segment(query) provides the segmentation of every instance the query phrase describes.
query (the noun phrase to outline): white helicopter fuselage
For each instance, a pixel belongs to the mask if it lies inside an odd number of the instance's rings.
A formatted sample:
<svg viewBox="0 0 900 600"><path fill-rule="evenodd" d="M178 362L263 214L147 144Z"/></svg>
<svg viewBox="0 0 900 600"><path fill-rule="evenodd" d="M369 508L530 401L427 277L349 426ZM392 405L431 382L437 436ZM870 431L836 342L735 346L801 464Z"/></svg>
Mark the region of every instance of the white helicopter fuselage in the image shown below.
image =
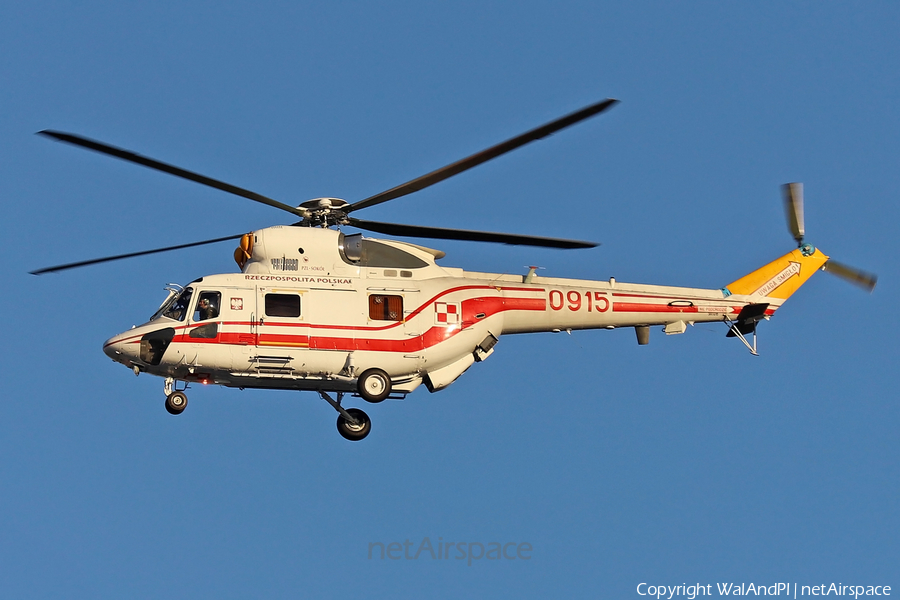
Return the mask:
<svg viewBox="0 0 900 600"><path fill-rule="evenodd" d="M665 326L666 333L682 333L688 324L735 319L746 305L766 300L768 316L782 304L782 299L734 295L720 289L703 289L544 277L472 272L436 265L443 253L407 243L348 236L329 228L271 227L248 234L236 254L242 272L207 276L173 291L150 321L109 339L103 347L107 355L130 368L174 380L217 384L233 387L355 392L359 374L376 367L390 375L393 395L405 395L424 383L431 392L446 388L476 361L485 360L501 335L603 328Z"/></svg>
<svg viewBox="0 0 900 600"><path fill-rule="evenodd" d="M360 234L346 235L329 227L347 226L403 237L460 240L571 249L596 247L596 243L569 239L369 221L356 218L357 212L419 191L601 113L618 103L609 97L440 168L353 203L337 198L315 198L294 207L245 189L76 134L44 129L42 135L191 181L272 207L301 218L294 226L272 227L244 234L71 263L32 271L35 275L240 238L234 257L241 272L201 277L184 287L169 285L170 294L148 322L109 339L104 346L105 354L134 370L165 377L166 411L181 415L189 400L178 382L211 383L233 387L314 390L338 412L337 429L344 438L357 442L369 434L372 423L363 410L341 406L343 396L350 391L371 403L408 394L423 383L432 393L448 386L475 362L488 358L502 334L634 327L639 345L649 342L649 326L662 325L666 334L680 334L693 323L721 321L755 355L757 322L770 316L818 270L825 269L871 292L877 276L834 261L804 241L803 188L797 181L783 186L788 227L799 247L717 290L540 277L532 266L527 275L470 272L435 264L445 253L398 241L365 239Z"/></svg>

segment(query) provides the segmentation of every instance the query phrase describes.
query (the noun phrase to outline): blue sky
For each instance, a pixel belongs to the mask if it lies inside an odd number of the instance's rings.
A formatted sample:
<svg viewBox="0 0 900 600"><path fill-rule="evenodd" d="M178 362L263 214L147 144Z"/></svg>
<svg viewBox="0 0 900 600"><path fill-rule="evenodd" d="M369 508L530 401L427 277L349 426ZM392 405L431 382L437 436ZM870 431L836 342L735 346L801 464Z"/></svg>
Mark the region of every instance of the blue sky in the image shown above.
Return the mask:
<svg viewBox="0 0 900 600"><path fill-rule="evenodd" d="M3 311L8 317L0 358L5 408L0 424L0 590L4 597L288 598L303 597L636 597L637 583L796 582L900 586L897 358L894 338L900 175L900 8L894 3L481 3L119 3L37 2L0 5L0 194L4 209ZM718 288L793 248L782 214L779 184L805 182L807 239L835 258L880 274L872 296L825 274L817 275L762 328L758 359L712 324L672 337L653 330L649 347L638 347L630 330L503 337L493 355L439 395L425 392L369 408L373 433L358 445L338 437L333 409L311 394L193 388L189 410L176 419L163 410L162 380L134 374L101 354L103 340L148 318L163 298L163 285L234 269L231 243L35 278L27 272L47 265L227 235L288 221L274 209L32 135L45 128L79 132L294 204L321 195L359 200L607 96L623 101L608 113L414 195L365 211L368 219L596 240L604 245L585 252L429 241L447 252L444 265L516 274L535 263L548 275ZM369 543L416 542L530 543L531 560L368 560Z"/></svg>

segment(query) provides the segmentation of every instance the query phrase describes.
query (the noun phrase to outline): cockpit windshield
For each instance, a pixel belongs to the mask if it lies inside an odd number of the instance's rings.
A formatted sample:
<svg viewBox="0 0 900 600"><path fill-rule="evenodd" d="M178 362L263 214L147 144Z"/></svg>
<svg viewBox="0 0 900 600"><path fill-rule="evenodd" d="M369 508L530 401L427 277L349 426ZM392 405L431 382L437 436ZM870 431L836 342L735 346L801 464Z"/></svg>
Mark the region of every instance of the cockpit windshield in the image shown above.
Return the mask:
<svg viewBox="0 0 900 600"><path fill-rule="evenodd" d="M193 289L189 287L185 289L179 294L171 294L169 297L150 319L151 321L161 317L166 317L178 321L183 321L187 315L187 311L192 297Z"/></svg>

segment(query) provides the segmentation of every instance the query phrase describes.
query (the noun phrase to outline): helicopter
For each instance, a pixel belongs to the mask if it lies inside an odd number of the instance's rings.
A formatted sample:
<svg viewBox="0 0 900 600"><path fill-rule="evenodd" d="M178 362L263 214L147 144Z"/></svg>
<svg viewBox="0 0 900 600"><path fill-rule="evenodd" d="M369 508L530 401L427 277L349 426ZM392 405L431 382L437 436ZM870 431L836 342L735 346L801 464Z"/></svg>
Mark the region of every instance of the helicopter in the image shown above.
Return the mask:
<svg viewBox="0 0 900 600"><path fill-rule="evenodd" d="M835 261L805 241L802 183L782 186L789 229L798 247L725 286L707 289L538 276L536 266L523 275L475 272L437 264L445 252L407 242L343 233L343 226L399 237L459 240L570 249L590 248L599 245L588 241L378 222L359 219L350 213L411 194L608 110L619 101L607 98L398 186L353 203L337 198L315 198L295 207L242 188L79 135L50 130L40 131L41 135L179 177L282 210L300 221L230 236L60 265L32 271L37 275L145 255L239 239L234 255L238 272L203 276L185 285L168 284L166 298L146 322L105 341L103 353L134 371L164 378L165 409L174 416L182 413L189 402L185 391L192 382L236 388L314 391L337 411L337 430L346 440L361 441L371 432L371 419L362 409L343 406L347 394L375 405L387 399L403 399L423 384L430 393L445 389L473 365L492 356L501 335L633 327L639 345L648 345L650 326L662 326L666 335L680 334L696 323L719 322L753 354L757 353L757 324L767 319L818 270L826 270L872 292L877 276Z"/></svg>

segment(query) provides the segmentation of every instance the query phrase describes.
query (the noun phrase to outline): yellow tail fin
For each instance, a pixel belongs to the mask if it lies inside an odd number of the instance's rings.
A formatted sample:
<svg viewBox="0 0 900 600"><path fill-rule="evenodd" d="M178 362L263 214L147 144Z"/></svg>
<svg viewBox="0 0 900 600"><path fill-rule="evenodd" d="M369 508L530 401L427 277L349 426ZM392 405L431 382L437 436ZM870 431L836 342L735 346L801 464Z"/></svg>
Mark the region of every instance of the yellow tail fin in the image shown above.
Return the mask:
<svg viewBox="0 0 900 600"><path fill-rule="evenodd" d="M828 261L829 257L810 245L805 244L799 248L733 282L726 287L727 292L734 294L786 299L799 289L808 279Z"/></svg>

